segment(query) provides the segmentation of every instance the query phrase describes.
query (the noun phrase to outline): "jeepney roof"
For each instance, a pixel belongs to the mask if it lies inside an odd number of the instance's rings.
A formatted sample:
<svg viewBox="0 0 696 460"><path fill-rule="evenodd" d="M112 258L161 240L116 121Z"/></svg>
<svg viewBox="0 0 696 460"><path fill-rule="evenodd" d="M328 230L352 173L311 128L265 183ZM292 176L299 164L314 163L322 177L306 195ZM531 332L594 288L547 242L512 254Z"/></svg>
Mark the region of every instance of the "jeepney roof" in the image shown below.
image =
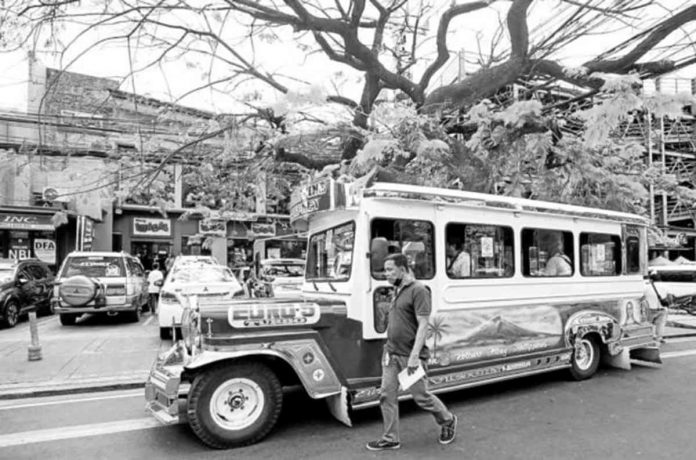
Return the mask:
<svg viewBox="0 0 696 460"><path fill-rule="evenodd" d="M573 205L528 199L440 188L391 183L375 183L362 191L363 197L369 199L395 199L402 200L423 201L469 207L488 207L526 212L557 214L594 219L606 219L640 225L648 225L648 220L640 215Z"/></svg>

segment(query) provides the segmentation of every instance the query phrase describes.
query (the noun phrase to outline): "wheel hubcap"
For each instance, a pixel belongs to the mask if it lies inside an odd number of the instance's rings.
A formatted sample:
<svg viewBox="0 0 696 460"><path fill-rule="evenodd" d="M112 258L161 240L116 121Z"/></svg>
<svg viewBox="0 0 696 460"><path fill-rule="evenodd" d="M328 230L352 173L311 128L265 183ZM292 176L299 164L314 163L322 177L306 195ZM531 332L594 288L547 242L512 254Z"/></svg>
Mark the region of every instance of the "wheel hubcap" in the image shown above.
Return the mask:
<svg viewBox="0 0 696 460"><path fill-rule="evenodd" d="M586 339L582 339L580 343L575 350L575 359L577 367L582 370L588 370L594 358L594 350L590 341Z"/></svg>
<svg viewBox="0 0 696 460"><path fill-rule="evenodd" d="M17 306L13 303L12 303L8 305L6 312L7 318L7 322L11 325L12 325L16 324L18 317L18 311Z"/></svg>
<svg viewBox="0 0 696 460"><path fill-rule="evenodd" d="M252 380L244 378L233 378L221 384L210 399L210 413L216 423L226 429L233 430L238 430L246 428L251 425L261 416L265 403L265 397L262 390L258 384Z"/></svg>

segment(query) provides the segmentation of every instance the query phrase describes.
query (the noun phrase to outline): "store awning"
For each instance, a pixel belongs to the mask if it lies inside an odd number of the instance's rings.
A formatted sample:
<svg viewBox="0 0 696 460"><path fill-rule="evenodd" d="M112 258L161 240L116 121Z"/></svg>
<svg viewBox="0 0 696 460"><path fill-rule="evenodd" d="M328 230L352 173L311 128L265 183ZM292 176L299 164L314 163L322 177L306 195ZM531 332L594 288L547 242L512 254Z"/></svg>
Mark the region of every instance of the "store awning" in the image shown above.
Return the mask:
<svg viewBox="0 0 696 460"><path fill-rule="evenodd" d="M0 212L0 229L23 230L55 230L55 228L51 221L51 215L47 214L15 213Z"/></svg>

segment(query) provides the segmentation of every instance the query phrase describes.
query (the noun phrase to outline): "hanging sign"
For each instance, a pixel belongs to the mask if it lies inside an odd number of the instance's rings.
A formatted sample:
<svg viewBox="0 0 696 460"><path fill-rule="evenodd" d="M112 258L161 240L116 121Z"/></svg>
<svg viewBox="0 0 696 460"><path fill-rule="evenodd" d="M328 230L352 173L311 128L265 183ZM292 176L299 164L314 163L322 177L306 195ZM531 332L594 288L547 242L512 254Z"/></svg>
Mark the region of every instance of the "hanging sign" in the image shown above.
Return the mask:
<svg viewBox="0 0 696 460"><path fill-rule="evenodd" d="M134 217L133 220L133 236L152 236L167 237L171 236L171 223L169 219L144 218Z"/></svg>
<svg viewBox="0 0 696 460"><path fill-rule="evenodd" d="M203 220L199 221L199 233L209 235L226 236L227 230L227 222L224 220L214 220Z"/></svg>
<svg viewBox="0 0 696 460"><path fill-rule="evenodd" d="M334 209L346 206L345 189L344 184L337 183L331 178L325 177L295 189L291 195L290 208L290 221L293 222L305 219L310 215L315 212Z"/></svg>
<svg viewBox="0 0 696 460"><path fill-rule="evenodd" d="M34 240L33 248L35 257L44 262L50 265L54 265L56 262L56 244L54 240L48 239L38 239L38 238Z"/></svg>
<svg viewBox="0 0 696 460"><path fill-rule="evenodd" d="M275 224L271 223L251 223L250 228L250 232L252 234L248 236L257 237L264 237L275 236L276 234L275 228Z"/></svg>

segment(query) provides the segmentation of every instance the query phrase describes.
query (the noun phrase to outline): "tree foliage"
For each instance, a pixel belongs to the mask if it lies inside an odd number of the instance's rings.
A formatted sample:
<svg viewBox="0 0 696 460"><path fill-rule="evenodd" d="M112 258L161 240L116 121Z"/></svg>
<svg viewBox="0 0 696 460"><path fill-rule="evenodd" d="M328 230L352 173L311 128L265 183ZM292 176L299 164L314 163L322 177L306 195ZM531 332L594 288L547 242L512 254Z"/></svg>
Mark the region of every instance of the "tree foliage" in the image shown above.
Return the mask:
<svg viewBox="0 0 696 460"><path fill-rule="evenodd" d="M237 98L270 128L259 154L277 161L293 161L318 170L332 163L321 152L341 147L343 166L330 168L333 173L358 175L377 165L384 176L414 182L599 205L619 209L639 210L646 194L639 188L646 180L690 194L677 183L644 169L637 146L615 140L609 135L628 117L649 109L655 114L674 113L681 101L644 98L633 90L639 82L695 63L690 36L696 24L696 6L644 0L556 0L543 2L530 0L453 2L390 0L233 0L213 0L204 5L180 0L148 1L105 0L51 2L16 0L1 7L5 46L51 46L66 56L66 67L86 54L100 51L105 44L121 43L132 60L124 76L133 77L168 60L184 59L194 83L186 95L205 89L241 95ZM261 56L270 48L288 44L288 39L308 57L321 57L337 66L331 81L319 82L297 65L286 75ZM477 36L476 44L457 32L491 12L499 17L499 28L488 27L490 37ZM465 46L479 50L463 57L478 70L454 78L448 70L452 50ZM296 107L320 102L341 106L349 115L318 116ZM576 96L572 102L534 96L561 84L573 85ZM534 90L517 98L500 98L507 87L523 81ZM595 53L581 62L566 63L568 54L578 49ZM585 131L575 136L563 130L569 119L579 123ZM280 102L268 103L264 87L285 96ZM409 102L381 104L394 96ZM594 108L583 103L593 97Z"/></svg>

